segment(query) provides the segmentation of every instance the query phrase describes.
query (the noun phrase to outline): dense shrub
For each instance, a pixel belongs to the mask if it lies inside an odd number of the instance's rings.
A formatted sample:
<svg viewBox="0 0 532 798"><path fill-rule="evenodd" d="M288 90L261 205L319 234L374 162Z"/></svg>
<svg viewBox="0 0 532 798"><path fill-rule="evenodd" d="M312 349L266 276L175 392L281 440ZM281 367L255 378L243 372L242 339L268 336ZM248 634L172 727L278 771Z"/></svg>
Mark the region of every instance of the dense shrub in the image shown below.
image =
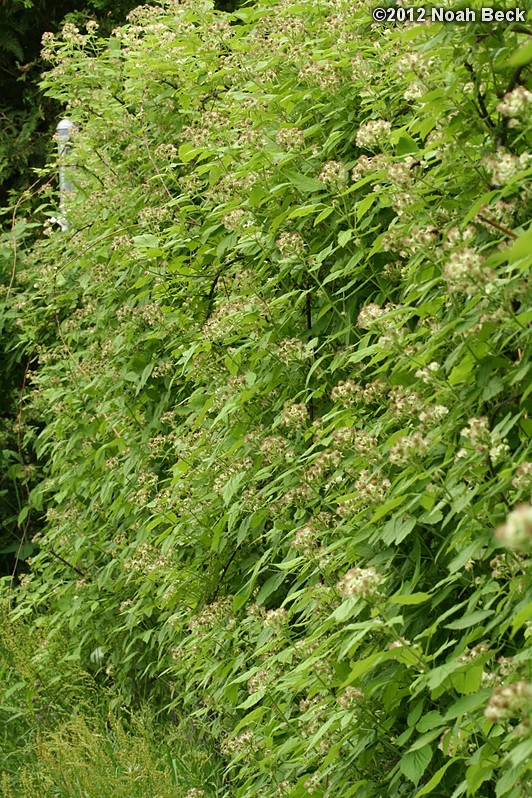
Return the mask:
<svg viewBox="0 0 532 798"><path fill-rule="evenodd" d="M223 796L490 796L518 798L530 783L530 595L528 586L531 525L530 384L530 105L527 26L409 24L375 25L365 2L267 2L222 17L205 0L138 8L106 44L71 27L46 42L46 92L63 103L78 126L68 164L76 189L68 204L69 232L56 233L20 254L14 305L20 312L20 345L39 357L23 416L46 477L31 493L32 512L46 516L31 570L16 593L16 614L38 624L41 617L70 641L65 653L87 667L98 651L99 674L126 704L147 697L205 724L227 764Z"/></svg>

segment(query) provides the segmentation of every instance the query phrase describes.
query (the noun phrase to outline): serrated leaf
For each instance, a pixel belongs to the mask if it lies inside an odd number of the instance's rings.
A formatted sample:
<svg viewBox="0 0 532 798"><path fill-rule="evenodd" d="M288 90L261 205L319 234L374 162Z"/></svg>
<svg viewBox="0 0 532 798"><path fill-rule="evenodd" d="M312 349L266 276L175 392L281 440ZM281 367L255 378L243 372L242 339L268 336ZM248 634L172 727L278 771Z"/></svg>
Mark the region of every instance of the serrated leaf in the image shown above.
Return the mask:
<svg viewBox="0 0 532 798"><path fill-rule="evenodd" d="M431 745L427 745L417 750L410 751L403 755L399 763L400 771L411 781L417 786L420 779L431 761L433 753Z"/></svg>
<svg viewBox="0 0 532 798"><path fill-rule="evenodd" d="M479 689L481 684L483 672L483 666L474 667L470 667L467 668L450 675L449 680L451 684L458 693L465 694L476 693Z"/></svg>
<svg viewBox="0 0 532 798"><path fill-rule="evenodd" d="M241 472L240 473L232 475L226 483L221 491L221 495L226 506L230 504L233 497L237 491L241 484L244 478L245 473Z"/></svg>
<svg viewBox="0 0 532 798"><path fill-rule="evenodd" d="M141 234L143 235L134 236L132 239L134 246L141 249L149 248L151 249L155 249L159 247L159 242L158 238L154 235L150 234Z"/></svg>
<svg viewBox="0 0 532 798"><path fill-rule="evenodd" d="M339 246L343 247L350 241L352 237L354 232L351 228L347 230L341 231L338 235L338 242Z"/></svg>

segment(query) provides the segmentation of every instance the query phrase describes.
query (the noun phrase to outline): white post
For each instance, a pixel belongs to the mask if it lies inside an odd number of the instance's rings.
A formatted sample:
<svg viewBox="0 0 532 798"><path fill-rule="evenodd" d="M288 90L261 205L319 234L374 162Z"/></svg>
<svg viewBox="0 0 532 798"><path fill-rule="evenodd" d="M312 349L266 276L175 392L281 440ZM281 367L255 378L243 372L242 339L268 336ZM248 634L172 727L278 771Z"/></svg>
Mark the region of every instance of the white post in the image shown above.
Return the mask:
<svg viewBox="0 0 532 798"><path fill-rule="evenodd" d="M67 208L68 194L73 191L73 183L67 179L65 159L70 149L69 142L74 123L65 117L59 121L56 128L56 132L58 140L59 168L60 211L60 217L56 220L59 224L62 231L67 231L69 224L67 217Z"/></svg>

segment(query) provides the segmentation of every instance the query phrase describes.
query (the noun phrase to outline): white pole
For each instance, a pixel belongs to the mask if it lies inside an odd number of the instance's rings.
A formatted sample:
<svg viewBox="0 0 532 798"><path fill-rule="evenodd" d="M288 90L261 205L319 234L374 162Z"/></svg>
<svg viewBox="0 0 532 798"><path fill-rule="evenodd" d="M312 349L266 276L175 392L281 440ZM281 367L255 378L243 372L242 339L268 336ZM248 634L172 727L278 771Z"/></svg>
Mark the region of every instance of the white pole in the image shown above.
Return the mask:
<svg viewBox="0 0 532 798"><path fill-rule="evenodd" d="M64 118L59 121L56 128L56 132L58 140L59 168L60 210L61 214L57 221L60 226L62 231L66 231L69 226L66 207L69 193L73 192L73 186L72 182L68 180L64 161L70 149L69 142L74 124L71 120Z"/></svg>

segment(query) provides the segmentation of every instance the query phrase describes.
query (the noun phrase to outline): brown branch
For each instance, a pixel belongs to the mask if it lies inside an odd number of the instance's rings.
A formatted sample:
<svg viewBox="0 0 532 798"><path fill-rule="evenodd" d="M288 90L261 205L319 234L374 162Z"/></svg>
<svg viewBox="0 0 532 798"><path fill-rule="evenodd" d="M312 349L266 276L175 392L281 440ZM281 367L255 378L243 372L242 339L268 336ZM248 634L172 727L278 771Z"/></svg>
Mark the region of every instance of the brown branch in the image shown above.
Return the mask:
<svg viewBox="0 0 532 798"><path fill-rule="evenodd" d="M84 578L88 578L86 573L79 569L79 568L68 561L60 555L51 547L49 550L51 554L64 564L73 570L77 573Z"/></svg>
<svg viewBox="0 0 532 798"><path fill-rule="evenodd" d="M477 218L494 227L508 236L514 239L518 239L520 237L511 230L495 221L479 213L477 214Z"/></svg>

